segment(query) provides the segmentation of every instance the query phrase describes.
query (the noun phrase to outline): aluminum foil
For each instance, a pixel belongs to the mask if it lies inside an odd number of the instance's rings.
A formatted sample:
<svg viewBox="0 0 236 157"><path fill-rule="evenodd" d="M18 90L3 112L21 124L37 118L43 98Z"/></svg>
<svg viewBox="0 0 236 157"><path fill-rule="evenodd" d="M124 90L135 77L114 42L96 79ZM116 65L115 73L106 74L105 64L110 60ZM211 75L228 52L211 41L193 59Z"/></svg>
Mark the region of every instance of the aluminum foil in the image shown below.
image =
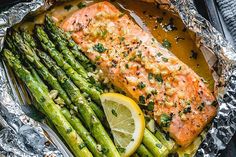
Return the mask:
<svg viewBox="0 0 236 157"><path fill-rule="evenodd" d="M217 116L213 121L212 126L209 130L206 138L201 145L197 152L196 156L199 157L205 156L206 157L219 156L219 151L225 149L228 143L234 134L236 129L236 53L233 48L216 29L213 28L210 23L201 16L197 11L192 0L155 0L164 8L170 10L179 15L182 20L188 29L192 31L194 35L193 37L196 43L203 53L210 68L212 69L214 78L216 83L215 92L219 105L219 110ZM0 63L0 104L1 106L0 113L6 122L3 129L0 132L0 151L5 154L15 153L15 155L23 155L20 153L24 153L27 155L37 154L39 149L41 153L50 154L55 154L60 155L60 153L54 145L46 146L39 142L40 146L36 146L32 139L28 142L27 140L34 137L28 136L27 131L34 132L38 140L35 141L47 140L38 124L24 114L12 94L6 79L4 69ZM26 3L21 3L6 11L0 14L0 48L2 48L6 29L21 21L26 14L36 10L45 3L41 0L33 0L32 2ZM3 143L4 140L11 139L12 134L17 136L16 140L10 144ZM22 138L24 142L21 142Z"/></svg>
<svg viewBox="0 0 236 157"><path fill-rule="evenodd" d="M22 110L16 95L13 94L13 90L10 85L7 79L6 68L1 60L0 62L0 154L7 156L22 156L26 157L31 156L37 157L46 156L54 157L52 156L63 156L56 146L49 140L43 130L40 126L39 123L27 116L25 114ZM4 12L0 13L0 48L2 48L5 34L7 29L16 23L20 22L26 14L30 12L35 10L44 5L44 1L37 0L27 3L21 3L15 6Z"/></svg>
<svg viewBox="0 0 236 157"><path fill-rule="evenodd" d="M198 13L196 9L192 0L156 0L166 9L171 10L179 15L182 20L188 29L192 31L195 36L193 37L196 43L200 49L203 53L205 58L208 63L209 67L213 70L213 76L216 82L215 89L215 95L217 98L219 105L219 109L217 115L213 121L212 126L209 130L205 140L202 143L197 152L195 156L200 157L211 157L220 155L219 151L225 149L230 140L235 133L236 129L236 52L230 43L226 41L222 34L217 31L211 24Z"/></svg>

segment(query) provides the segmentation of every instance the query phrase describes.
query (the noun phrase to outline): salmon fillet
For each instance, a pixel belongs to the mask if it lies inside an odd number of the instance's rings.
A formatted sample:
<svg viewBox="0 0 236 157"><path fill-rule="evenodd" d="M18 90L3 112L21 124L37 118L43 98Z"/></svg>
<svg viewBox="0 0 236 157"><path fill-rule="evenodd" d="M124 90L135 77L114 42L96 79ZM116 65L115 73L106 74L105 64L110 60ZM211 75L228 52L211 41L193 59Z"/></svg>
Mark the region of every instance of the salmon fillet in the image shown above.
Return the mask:
<svg viewBox="0 0 236 157"><path fill-rule="evenodd" d="M130 17L122 13L114 6L108 2L100 2L77 11L64 20L61 25L62 29L72 32L73 39L79 44L86 55L89 59L96 63L113 84L124 91L137 102L145 108L149 110L159 125L180 145L184 147L188 146L201 132L204 128L213 118L216 114L217 110L216 100L201 78L195 72L167 50L160 45L152 35L142 30L138 25L134 23Z"/></svg>

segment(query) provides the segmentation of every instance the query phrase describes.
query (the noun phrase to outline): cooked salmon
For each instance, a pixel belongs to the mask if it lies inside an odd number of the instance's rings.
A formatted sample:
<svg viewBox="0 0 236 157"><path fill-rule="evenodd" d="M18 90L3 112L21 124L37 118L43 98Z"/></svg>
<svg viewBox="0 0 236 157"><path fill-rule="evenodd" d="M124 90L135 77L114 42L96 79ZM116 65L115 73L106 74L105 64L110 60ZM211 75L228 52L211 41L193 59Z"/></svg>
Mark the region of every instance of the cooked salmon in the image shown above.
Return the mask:
<svg viewBox="0 0 236 157"><path fill-rule="evenodd" d="M188 146L201 132L204 128L213 118L216 115L217 107L215 99L213 95L201 78L191 69L165 48L149 33L143 30L127 15L121 12L109 2L99 2L75 12L64 20L61 25L62 30L73 32L72 37L81 48L89 59L96 63L113 84L124 91L150 113L161 127L180 145L184 147Z"/></svg>

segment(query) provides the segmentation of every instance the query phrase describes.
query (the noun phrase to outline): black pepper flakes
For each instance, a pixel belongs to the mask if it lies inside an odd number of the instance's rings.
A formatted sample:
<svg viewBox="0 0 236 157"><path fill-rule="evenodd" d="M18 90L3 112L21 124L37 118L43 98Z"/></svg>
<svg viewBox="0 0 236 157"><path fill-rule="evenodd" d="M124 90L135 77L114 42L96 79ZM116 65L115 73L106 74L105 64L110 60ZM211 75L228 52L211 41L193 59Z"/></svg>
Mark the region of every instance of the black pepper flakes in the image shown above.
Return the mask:
<svg viewBox="0 0 236 157"><path fill-rule="evenodd" d="M201 103L198 107L197 109L200 111L202 111L204 109L205 105L205 103Z"/></svg>
<svg viewBox="0 0 236 157"><path fill-rule="evenodd" d="M197 59L198 53L193 50L191 50L191 54L190 58L195 59Z"/></svg>
<svg viewBox="0 0 236 157"><path fill-rule="evenodd" d="M187 106L183 111L184 114L191 113L191 106Z"/></svg>

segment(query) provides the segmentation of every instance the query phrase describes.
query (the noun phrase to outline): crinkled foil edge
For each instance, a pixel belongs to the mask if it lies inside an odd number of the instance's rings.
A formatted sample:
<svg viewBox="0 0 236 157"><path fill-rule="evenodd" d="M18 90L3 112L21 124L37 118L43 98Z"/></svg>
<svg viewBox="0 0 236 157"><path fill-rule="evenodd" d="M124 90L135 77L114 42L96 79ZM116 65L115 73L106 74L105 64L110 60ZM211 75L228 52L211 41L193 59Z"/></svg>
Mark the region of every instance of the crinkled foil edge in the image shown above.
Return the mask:
<svg viewBox="0 0 236 157"><path fill-rule="evenodd" d="M209 130L206 138L202 143L195 156L200 157L206 157L219 156L219 151L225 149L228 143L234 134L236 129L236 54L233 48L216 29L212 27L210 23L201 16L197 11L192 0L156 0L161 6L178 14L188 29L194 32L194 38L196 43L203 53L209 66L213 71L213 76L216 82L215 94L219 104L219 108L217 116L213 121L212 126ZM0 66L1 75L0 80L0 99L5 101L0 101L1 107L1 114L8 123L9 119L3 116L10 113L19 120L23 124L31 127L36 130L43 136L42 129L32 120L24 115L18 104L13 97L5 76L4 68ZM21 3L6 11L0 14L0 48L2 48L6 29L21 21L26 14L37 9L43 5L43 1L38 0L34 0L29 3ZM30 124L24 122L21 117L27 117L26 119L30 119ZM11 149L5 148L4 152L12 152L16 148ZM55 147L49 147L53 149L47 152L58 152ZM17 126L20 124L14 122L10 126ZM2 134L0 131L0 145L2 142ZM18 128L10 127L19 132ZM12 133L6 129L6 133Z"/></svg>
<svg viewBox="0 0 236 157"><path fill-rule="evenodd" d="M26 115L22 110L19 103L16 98L7 79L7 75L5 70L4 63L0 60L0 154L7 156L22 156L26 157L31 156L37 157L46 156L63 156L56 146L49 140L43 130L38 123ZM9 28L15 24L20 22L28 13L34 11L40 7L44 6L44 1L40 0L34 0L30 2L20 3L1 13L0 14L0 50L3 46L4 38L7 28Z"/></svg>
<svg viewBox="0 0 236 157"><path fill-rule="evenodd" d="M227 145L235 133L236 129L236 52L233 47L230 43L226 41L222 34L217 31L211 24L198 13L192 0L157 0L158 3L162 5L162 7L166 9L171 10L179 15L186 27L194 33L194 39L197 45L203 53L206 60L209 66L213 71L213 76L215 80L215 95L218 101L219 107L217 115L213 121L211 128L209 130L205 139L200 146L195 156L198 157L211 157L220 155L220 151L225 149Z"/></svg>

